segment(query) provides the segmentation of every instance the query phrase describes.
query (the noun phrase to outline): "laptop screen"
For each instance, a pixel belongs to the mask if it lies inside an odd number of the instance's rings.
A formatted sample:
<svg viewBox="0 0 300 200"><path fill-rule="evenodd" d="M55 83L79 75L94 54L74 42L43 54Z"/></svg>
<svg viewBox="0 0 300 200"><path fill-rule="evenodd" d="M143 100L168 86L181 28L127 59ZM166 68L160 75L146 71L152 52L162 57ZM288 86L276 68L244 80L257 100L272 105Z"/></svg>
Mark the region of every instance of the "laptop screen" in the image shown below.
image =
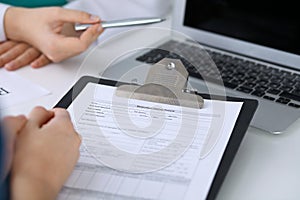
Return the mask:
<svg viewBox="0 0 300 200"><path fill-rule="evenodd" d="M190 27L207 31L242 40L253 43L276 49L300 55L300 12L298 11L299 7L296 5L297 1L287 0L283 1L265 0L250 0L246 1L236 0L187 0L185 11L184 25Z"/></svg>

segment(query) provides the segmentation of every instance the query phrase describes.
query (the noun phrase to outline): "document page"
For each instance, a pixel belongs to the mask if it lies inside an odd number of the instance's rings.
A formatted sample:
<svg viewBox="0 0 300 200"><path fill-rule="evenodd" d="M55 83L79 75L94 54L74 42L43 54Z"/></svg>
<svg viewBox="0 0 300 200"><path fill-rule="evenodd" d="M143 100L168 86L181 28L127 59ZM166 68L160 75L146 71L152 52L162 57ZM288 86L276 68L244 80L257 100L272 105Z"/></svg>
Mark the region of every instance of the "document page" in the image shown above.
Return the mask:
<svg viewBox="0 0 300 200"><path fill-rule="evenodd" d="M8 108L15 105L30 101L30 100L35 99L42 96L50 94L51 93L39 85L35 84L29 80L25 79L14 72L8 72L8 71L4 69L0 69L0 99L1 105L0 110Z"/></svg>
<svg viewBox="0 0 300 200"><path fill-rule="evenodd" d="M185 199L205 199L207 195L225 149L242 106L243 102L228 102L213 100L205 100L203 109L196 109L132 99L128 99L114 95L117 87L89 83L74 100L68 109L77 132L82 136L82 142L79 160L74 170L59 195L58 199L147 199L164 199L168 200Z"/></svg>

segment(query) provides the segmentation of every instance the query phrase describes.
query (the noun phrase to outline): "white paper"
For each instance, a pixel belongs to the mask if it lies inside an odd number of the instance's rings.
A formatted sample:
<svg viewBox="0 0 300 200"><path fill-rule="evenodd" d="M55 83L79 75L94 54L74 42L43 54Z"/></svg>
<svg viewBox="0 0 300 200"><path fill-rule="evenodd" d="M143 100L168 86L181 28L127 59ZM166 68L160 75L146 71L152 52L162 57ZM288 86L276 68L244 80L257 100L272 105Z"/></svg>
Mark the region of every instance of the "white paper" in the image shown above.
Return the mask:
<svg viewBox="0 0 300 200"><path fill-rule="evenodd" d="M1 104L0 109L4 109L15 105L20 104L45 95L49 94L50 92L40 86L29 81L18 75L14 72L9 72L4 69L0 69L0 100Z"/></svg>
<svg viewBox="0 0 300 200"><path fill-rule="evenodd" d="M125 105L113 96L115 87L101 85L89 83L68 109L77 130L82 136L83 140L79 162L59 195L57 199L175 199L205 199L241 108L242 102L226 102L206 100L203 109L198 110L182 108L178 106L167 105L137 100L130 100L129 104ZM190 141L188 148L177 157L172 154L176 151L175 147L166 152L161 151L171 147L169 145L178 142L184 143ZM145 155L146 159L141 162L129 160L121 152L125 152L134 155ZM187 132L182 135L184 137L178 137L180 130L188 130L192 132L192 127L196 127L195 134L191 135ZM153 107L160 111L164 111L162 115L150 112ZM144 137L145 135L137 133L133 130L146 130L145 134L152 137ZM161 125L157 121L165 121L161 127L151 127L152 123ZM151 129L146 129L149 126L153 129L158 128L157 134L151 135ZM220 125L219 129L215 126L210 126L216 122ZM164 162L173 156L172 163ZM214 137L215 143L207 141ZM134 124L130 128L128 119ZM120 152L110 147L115 146ZM185 140L187 135L190 140ZM126 122L122 126L122 121ZM110 143L105 143L105 139ZM205 149L205 154L202 154Z"/></svg>

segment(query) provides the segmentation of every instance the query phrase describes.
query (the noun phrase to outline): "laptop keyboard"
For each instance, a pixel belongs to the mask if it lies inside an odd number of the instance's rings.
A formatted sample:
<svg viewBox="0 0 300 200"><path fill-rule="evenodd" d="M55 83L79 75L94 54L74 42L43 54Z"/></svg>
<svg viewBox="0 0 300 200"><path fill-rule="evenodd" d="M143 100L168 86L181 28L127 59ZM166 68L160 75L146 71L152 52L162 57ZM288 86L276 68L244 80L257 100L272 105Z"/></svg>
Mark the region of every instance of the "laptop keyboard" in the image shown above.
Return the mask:
<svg viewBox="0 0 300 200"><path fill-rule="evenodd" d="M138 57L137 60L145 63L152 64L156 63L165 57L170 58L176 58L181 60L188 71L190 76L215 82L222 80L225 87L241 92L245 93L268 100L296 108L300 108L300 74L294 73L270 66L265 64L259 63L239 57L237 57L210 49L204 48L216 65L219 72L216 72L213 67L208 67L212 63L208 56L200 56L205 54L194 53L197 51L202 51L198 48L187 43L171 40L163 44L156 49L151 50L143 55ZM197 63L197 66L194 66L185 59L178 55L189 55L189 60L193 63ZM172 49L172 52L167 51L162 49Z"/></svg>

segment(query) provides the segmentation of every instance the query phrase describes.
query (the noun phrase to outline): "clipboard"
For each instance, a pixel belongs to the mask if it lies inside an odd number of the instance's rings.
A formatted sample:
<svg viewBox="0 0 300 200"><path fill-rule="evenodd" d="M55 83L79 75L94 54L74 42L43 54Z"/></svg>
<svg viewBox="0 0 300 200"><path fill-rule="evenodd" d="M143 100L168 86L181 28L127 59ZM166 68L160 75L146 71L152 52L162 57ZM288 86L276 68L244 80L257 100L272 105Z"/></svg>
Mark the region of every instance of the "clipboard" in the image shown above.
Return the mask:
<svg viewBox="0 0 300 200"><path fill-rule="evenodd" d="M210 200L215 199L222 184L224 180L232 162L236 154L244 136L249 126L258 105L258 103L256 100L248 99L244 99L232 97L227 97L225 98L229 101L243 102L242 108L240 112L233 130L226 147L214 177L207 196L206 199ZM114 86L126 85L126 83L121 83L116 81L104 79L100 79L96 77L88 76L82 76L73 86L62 98L54 107L67 108L72 102L80 93L85 87L89 83L94 83L103 85ZM201 95L205 99L211 99L210 95L206 94L197 93L197 95ZM224 97L219 97L214 95L213 99L219 100L223 100Z"/></svg>

